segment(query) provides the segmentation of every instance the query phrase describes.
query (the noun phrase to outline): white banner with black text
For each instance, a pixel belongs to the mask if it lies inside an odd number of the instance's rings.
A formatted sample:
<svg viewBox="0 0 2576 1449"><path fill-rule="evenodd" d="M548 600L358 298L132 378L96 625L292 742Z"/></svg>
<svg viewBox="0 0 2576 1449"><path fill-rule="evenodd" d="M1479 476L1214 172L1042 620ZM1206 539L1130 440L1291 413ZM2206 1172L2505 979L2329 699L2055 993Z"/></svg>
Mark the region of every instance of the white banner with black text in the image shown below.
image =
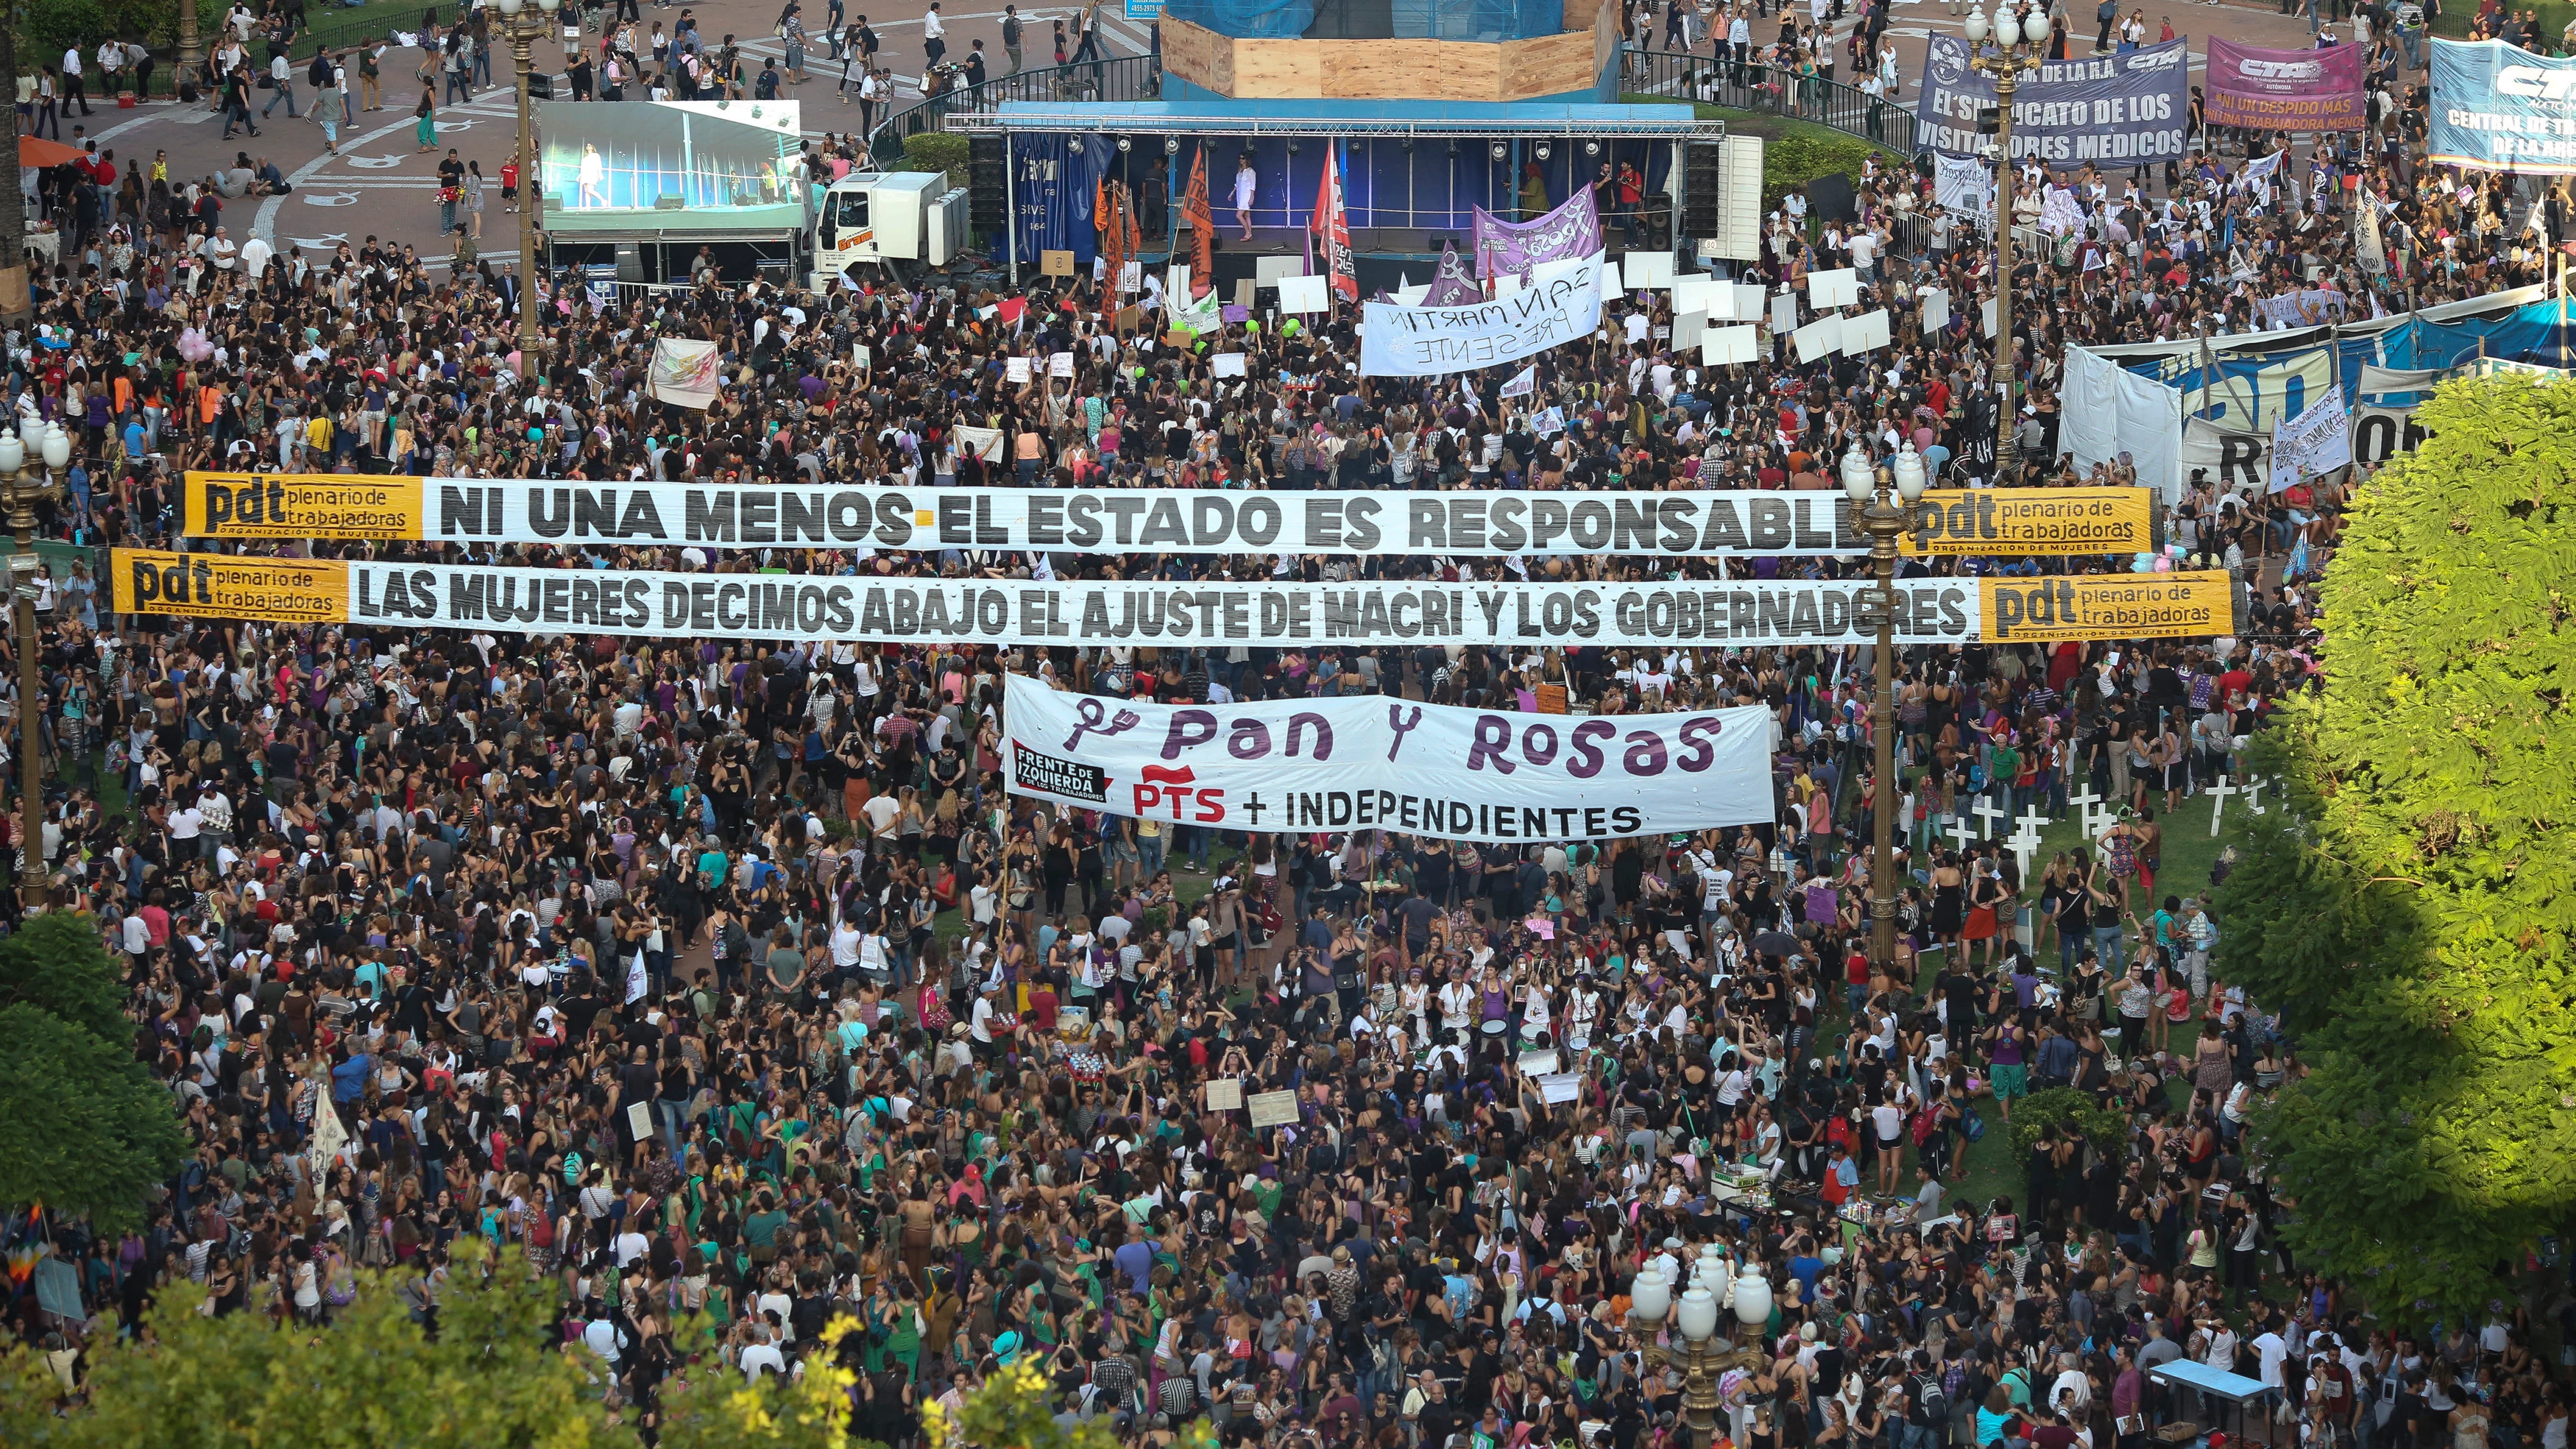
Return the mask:
<svg viewBox="0 0 2576 1449"><path fill-rule="evenodd" d="M1116 814L1252 831L1387 829L1442 838L1484 841L1564 841L1692 831L1773 820L1768 711L1758 705L1693 713L1587 717L1481 710L1370 696L1199 706L1154 704L1062 692L1015 674L1006 688L1006 778L1011 792Z"/></svg>

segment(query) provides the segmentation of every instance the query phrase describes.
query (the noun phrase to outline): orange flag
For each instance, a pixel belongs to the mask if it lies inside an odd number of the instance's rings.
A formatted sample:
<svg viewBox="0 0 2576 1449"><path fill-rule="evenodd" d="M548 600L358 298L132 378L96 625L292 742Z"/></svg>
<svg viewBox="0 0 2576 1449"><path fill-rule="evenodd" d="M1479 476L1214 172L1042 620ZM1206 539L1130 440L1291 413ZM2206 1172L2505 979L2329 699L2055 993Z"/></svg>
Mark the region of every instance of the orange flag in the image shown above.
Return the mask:
<svg viewBox="0 0 2576 1449"><path fill-rule="evenodd" d="M1102 290L1102 316L1104 321L1113 320L1120 306L1120 279L1127 254L1126 240L1127 226L1123 204L1123 188L1107 190L1104 204L1105 222L1100 231L1105 281Z"/></svg>
<svg viewBox="0 0 2576 1449"><path fill-rule="evenodd" d="M1213 287L1212 263L1213 219L1209 197L1205 145L1203 141L1197 152L1184 200L1184 217L1193 230L1194 248L1193 278Z"/></svg>

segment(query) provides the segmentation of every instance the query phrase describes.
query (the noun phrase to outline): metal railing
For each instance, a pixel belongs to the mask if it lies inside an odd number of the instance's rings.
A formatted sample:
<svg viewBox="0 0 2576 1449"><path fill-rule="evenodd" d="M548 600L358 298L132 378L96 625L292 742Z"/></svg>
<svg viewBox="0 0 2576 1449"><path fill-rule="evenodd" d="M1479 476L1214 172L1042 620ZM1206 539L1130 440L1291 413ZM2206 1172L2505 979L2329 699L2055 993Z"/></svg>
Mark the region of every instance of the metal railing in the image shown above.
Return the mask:
<svg viewBox="0 0 2576 1449"><path fill-rule="evenodd" d="M1696 101L1810 122L1909 157L1915 153L1916 117L1904 105L1872 95L1855 86L1816 78L1802 78L1783 68L1752 63L1738 64L1695 53L1629 49L1621 59L1621 91L1680 101Z"/></svg>
<svg viewBox="0 0 2576 1449"><path fill-rule="evenodd" d="M870 134L870 153L881 166L900 161L906 136L945 129L949 116L988 113L1011 101L1065 101L1112 103L1160 99L1163 75L1159 55L1142 54L990 77L979 85L954 87L894 111Z"/></svg>

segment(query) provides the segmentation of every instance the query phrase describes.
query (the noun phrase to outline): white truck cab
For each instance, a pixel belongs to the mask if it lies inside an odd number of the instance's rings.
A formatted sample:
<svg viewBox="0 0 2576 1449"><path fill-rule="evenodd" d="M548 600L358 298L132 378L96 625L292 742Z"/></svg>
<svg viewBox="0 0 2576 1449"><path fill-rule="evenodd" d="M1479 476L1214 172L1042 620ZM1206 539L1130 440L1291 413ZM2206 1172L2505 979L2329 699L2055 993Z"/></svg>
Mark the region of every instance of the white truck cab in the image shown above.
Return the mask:
<svg viewBox="0 0 2576 1449"><path fill-rule="evenodd" d="M941 268L967 246L968 189L952 186L943 172L854 172L831 184L823 196L812 239L812 287L818 291L829 287L855 264L912 261Z"/></svg>

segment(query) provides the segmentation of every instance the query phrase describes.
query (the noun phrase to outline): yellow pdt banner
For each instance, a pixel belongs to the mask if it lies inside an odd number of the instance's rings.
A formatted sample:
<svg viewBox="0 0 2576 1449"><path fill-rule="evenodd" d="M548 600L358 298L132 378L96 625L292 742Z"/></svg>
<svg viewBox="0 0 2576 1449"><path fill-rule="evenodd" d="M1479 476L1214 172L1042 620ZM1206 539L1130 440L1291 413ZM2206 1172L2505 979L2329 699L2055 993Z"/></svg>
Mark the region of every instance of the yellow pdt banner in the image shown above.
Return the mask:
<svg viewBox="0 0 2576 1449"><path fill-rule="evenodd" d="M1980 637L1987 642L2042 642L2214 636L2234 632L2231 577L2223 571L1993 579L1980 579Z"/></svg>
<svg viewBox="0 0 2576 1449"><path fill-rule="evenodd" d="M252 539L416 540L427 537L426 493L421 479L403 476L276 474L237 474L189 471L183 489L183 532L189 536Z"/></svg>
<svg viewBox="0 0 2576 1449"><path fill-rule="evenodd" d="M337 561L288 560L126 549L113 552L113 607L116 612L262 620L298 624L347 621L351 617L348 565Z"/></svg>
<svg viewBox="0 0 2576 1449"><path fill-rule="evenodd" d="M2153 549L2150 497L2145 488L2076 487L1954 490L1929 490L1915 507L1913 528L1900 538L1900 550L1907 557L1989 555L2125 554Z"/></svg>

